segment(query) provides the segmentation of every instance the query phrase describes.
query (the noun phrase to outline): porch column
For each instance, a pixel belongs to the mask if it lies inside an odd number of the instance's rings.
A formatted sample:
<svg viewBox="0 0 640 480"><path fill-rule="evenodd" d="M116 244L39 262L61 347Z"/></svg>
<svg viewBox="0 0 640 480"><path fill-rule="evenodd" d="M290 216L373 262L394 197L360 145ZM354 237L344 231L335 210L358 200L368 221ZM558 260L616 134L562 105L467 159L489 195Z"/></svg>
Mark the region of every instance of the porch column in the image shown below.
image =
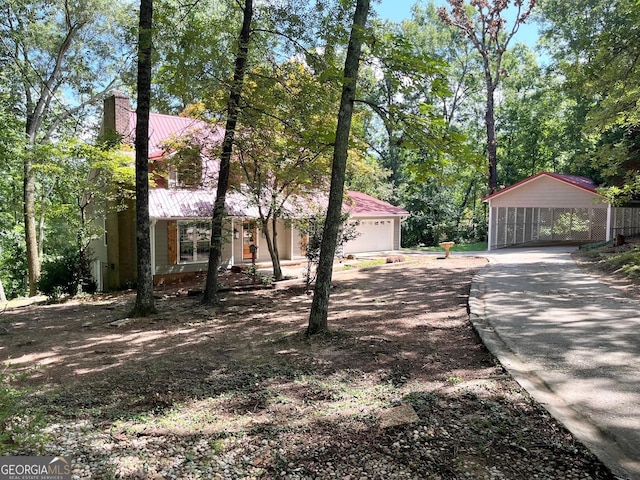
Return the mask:
<svg viewBox="0 0 640 480"><path fill-rule="evenodd" d="M491 206L491 201L489 201L488 204L489 215L488 222L488 251L491 251L491 244L493 231L492 227L493 221L492 223L493 215L493 210Z"/></svg>
<svg viewBox="0 0 640 480"><path fill-rule="evenodd" d="M235 245L236 241L235 234L236 231L234 223L234 217L231 217L231 259L230 266L233 266L235 263Z"/></svg>
<svg viewBox="0 0 640 480"><path fill-rule="evenodd" d="M152 280L156 272L156 241L155 228L157 223L157 219L151 219L150 224L150 235L151 257L151 266Z"/></svg>

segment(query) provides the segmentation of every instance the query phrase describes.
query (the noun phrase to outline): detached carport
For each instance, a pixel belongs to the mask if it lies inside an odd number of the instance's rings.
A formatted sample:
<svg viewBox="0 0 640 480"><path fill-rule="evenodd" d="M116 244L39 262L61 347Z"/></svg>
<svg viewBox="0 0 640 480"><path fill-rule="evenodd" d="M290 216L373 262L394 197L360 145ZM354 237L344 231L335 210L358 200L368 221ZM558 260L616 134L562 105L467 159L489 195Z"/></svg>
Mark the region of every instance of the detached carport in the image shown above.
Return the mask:
<svg viewBox="0 0 640 480"><path fill-rule="evenodd" d="M584 177L546 172L542 172L495 193L483 199L489 205L489 250L511 246L562 244L567 243L577 244L608 240L611 234L611 209L605 198L597 192L595 183L590 179Z"/></svg>

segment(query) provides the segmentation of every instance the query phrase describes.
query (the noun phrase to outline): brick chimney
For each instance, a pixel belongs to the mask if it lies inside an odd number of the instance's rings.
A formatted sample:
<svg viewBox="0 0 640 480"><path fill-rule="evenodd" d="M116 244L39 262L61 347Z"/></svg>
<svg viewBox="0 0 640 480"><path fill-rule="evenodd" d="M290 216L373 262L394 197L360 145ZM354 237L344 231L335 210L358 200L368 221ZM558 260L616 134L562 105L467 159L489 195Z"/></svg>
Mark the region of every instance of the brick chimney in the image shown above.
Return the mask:
<svg viewBox="0 0 640 480"><path fill-rule="evenodd" d="M125 93L115 90L104 100L104 107L103 120L100 137L112 138L117 135L126 142L127 138L131 136L130 124L130 118L131 106L129 98Z"/></svg>

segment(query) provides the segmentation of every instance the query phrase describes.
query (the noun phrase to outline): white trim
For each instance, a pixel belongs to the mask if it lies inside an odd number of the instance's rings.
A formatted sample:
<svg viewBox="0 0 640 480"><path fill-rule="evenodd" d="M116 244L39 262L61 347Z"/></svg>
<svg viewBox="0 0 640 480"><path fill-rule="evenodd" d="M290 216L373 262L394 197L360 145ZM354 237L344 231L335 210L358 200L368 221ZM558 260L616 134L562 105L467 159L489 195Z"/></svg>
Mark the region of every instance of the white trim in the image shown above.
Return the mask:
<svg viewBox="0 0 640 480"><path fill-rule="evenodd" d="M155 233L157 221L155 219L150 221L150 237L151 243L150 241L151 253L151 268L152 276L155 275L156 269L156 231Z"/></svg>
<svg viewBox="0 0 640 480"><path fill-rule="evenodd" d="M210 225L207 225L207 221L199 221L197 220L193 221L177 221L177 264L193 264L206 263L208 260L208 254L206 259L200 260L196 260L198 249L198 243L197 232L202 226L202 231L207 232L209 236L209 247L211 243L211 229ZM189 243L192 243L192 259L189 261L182 261L182 257L181 252L182 246L181 227L185 225L194 227L193 237Z"/></svg>
<svg viewBox="0 0 640 480"><path fill-rule="evenodd" d="M486 202L488 203L489 211L489 216L488 223L489 221L488 230L488 251L491 251L492 231L493 210L491 206L491 199Z"/></svg>
<svg viewBox="0 0 640 480"><path fill-rule="evenodd" d="M231 217L231 252L230 265L228 266L233 266L235 261L235 245L236 241L234 232L235 228L234 223L234 218L236 217Z"/></svg>
<svg viewBox="0 0 640 480"><path fill-rule="evenodd" d="M606 241L607 241L611 240L611 236L612 224L613 218L612 220L613 211L611 203L609 203L607 207L607 218L606 237Z"/></svg>

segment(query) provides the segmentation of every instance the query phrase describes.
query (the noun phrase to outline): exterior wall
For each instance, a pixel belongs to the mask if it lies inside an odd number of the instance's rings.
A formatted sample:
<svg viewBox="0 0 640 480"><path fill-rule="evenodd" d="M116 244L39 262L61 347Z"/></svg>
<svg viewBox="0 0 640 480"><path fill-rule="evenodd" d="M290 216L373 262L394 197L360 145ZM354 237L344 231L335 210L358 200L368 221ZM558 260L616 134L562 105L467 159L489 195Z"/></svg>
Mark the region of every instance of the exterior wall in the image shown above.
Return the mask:
<svg viewBox="0 0 640 480"><path fill-rule="evenodd" d="M126 210L107 214L105 221L107 232L107 246L100 248L102 256L106 248L106 258L102 258L106 264L106 272L103 270L104 288L111 290L131 287L135 283L137 275L136 256L136 245L135 212L133 201L128 200Z"/></svg>
<svg viewBox="0 0 640 480"><path fill-rule="evenodd" d="M103 230L102 233L96 238L90 241L89 245L89 249L93 258L91 269L91 272L93 279L96 283L98 291L103 291L106 289L106 285L108 272L108 261L106 239L106 235ZM96 212L92 210L89 214L94 220L96 227L102 230L106 225L106 217L95 218Z"/></svg>
<svg viewBox="0 0 640 480"><path fill-rule="evenodd" d="M277 244L280 260L287 260L292 259L292 248L291 243L292 227L288 226L284 220L277 220ZM243 219L239 218L234 218L234 227L240 234L240 239L233 239L234 247L233 258L234 264L251 263L251 259L243 259ZM256 261L261 263L264 262L271 262L271 258L269 252L266 239L259 225L257 227L256 244L258 248Z"/></svg>
<svg viewBox="0 0 640 480"><path fill-rule="evenodd" d="M292 259L292 244L291 239L292 231L290 223L283 220L279 220L277 224L278 228L277 244L280 257L281 260L288 260Z"/></svg>
<svg viewBox="0 0 640 480"><path fill-rule="evenodd" d="M394 227L394 232L393 249L398 251L401 247L401 218L397 217L396 216L393 220Z"/></svg>
<svg viewBox="0 0 640 480"><path fill-rule="evenodd" d="M602 197L566 183L546 176L541 176L527 183L495 197L490 200L490 207L539 207L552 208L556 207L571 208L592 208L598 206L605 206Z"/></svg>
<svg viewBox="0 0 640 480"><path fill-rule="evenodd" d="M230 219L226 219L223 224L223 232L228 232L227 240L223 242L221 256L221 266L225 266L226 268L230 268L233 264L233 254L234 244L233 246L232 222Z"/></svg>
<svg viewBox="0 0 640 480"><path fill-rule="evenodd" d="M296 227L292 225L291 227L290 248L291 254L290 259L300 259L306 257L302 249L301 243L303 235Z"/></svg>
<svg viewBox="0 0 640 480"><path fill-rule="evenodd" d="M135 284L137 277L136 232L135 211L133 201L128 201L128 209L117 213L119 235L117 244L119 263L120 266L119 271L117 288L129 288ZM107 249L113 244L109 237Z"/></svg>
<svg viewBox="0 0 640 480"><path fill-rule="evenodd" d="M164 220L162 221L157 221L153 234L155 237L155 260L156 270L152 273L156 274L159 273L159 270L169 265L168 254L168 221Z"/></svg>

